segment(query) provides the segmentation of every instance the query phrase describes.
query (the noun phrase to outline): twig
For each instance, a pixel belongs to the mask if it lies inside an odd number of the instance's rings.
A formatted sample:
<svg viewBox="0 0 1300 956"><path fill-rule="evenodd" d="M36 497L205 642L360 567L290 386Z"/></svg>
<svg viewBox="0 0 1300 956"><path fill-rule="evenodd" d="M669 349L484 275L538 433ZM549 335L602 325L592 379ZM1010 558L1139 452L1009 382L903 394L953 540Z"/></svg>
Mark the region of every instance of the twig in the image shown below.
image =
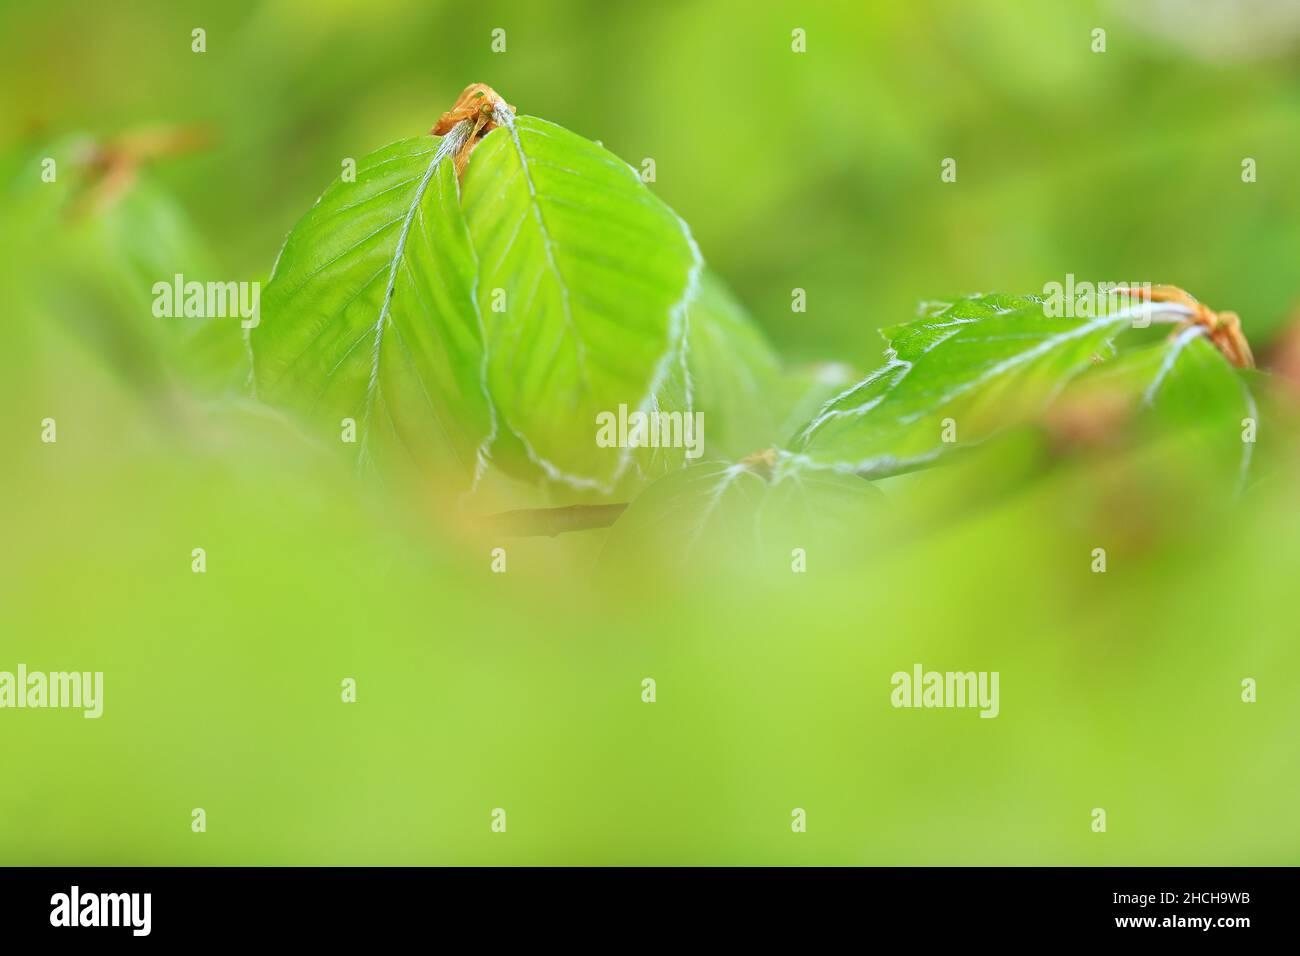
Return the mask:
<svg viewBox="0 0 1300 956"><path fill-rule="evenodd" d="M575 505L566 507L516 510L485 516L479 525L486 530L510 537L543 536L553 537L562 533L608 527L627 509L628 502L602 505Z"/></svg>

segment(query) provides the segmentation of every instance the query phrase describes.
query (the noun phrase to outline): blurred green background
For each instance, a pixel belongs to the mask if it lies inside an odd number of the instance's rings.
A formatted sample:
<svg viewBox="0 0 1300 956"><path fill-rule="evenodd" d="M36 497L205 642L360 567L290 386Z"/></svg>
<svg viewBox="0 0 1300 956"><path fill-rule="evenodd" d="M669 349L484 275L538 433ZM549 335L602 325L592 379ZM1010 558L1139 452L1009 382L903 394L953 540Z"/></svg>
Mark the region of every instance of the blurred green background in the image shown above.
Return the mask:
<svg viewBox="0 0 1300 956"><path fill-rule="evenodd" d="M1070 272L1086 280L1166 282L1184 287L1214 307L1236 309L1261 344L1300 303L1294 268L1300 256L1300 198L1293 167L1300 150L1300 17L1286 0L1243 5L1204 0L1169 3L880 2L535 2L440 3L427 0L277 0L265 3L132 2L107 5L79 2L5 3L2 125L7 140L31 128L110 135L150 124L205 125L217 137L211 149L157 166L157 174L177 192L231 274L265 277L287 230L338 173L341 160L427 130L471 80L490 83L519 108L601 141L632 164L656 159L656 189L691 225L706 255L792 359L843 359L873 367L880 352L873 329L911 314L917 300L981 291L1033 292ZM791 288L808 291L808 313L790 313ZM190 30L207 29L207 53L190 52ZM957 183L940 182L940 161L958 160ZM507 53L491 53L490 32L506 29ZM1258 182L1241 183L1244 157L1257 160ZM806 30L807 53L791 53L791 30ZM1105 54L1092 53L1094 28L1107 29ZM1244 53L1229 43L1235 29L1250 41Z"/></svg>
<svg viewBox="0 0 1300 956"><path fill-rule="evenodd" d="M11 307L0 377L4 549L0 561L0 669L104 670L106 715L0 710L0 863L876 863L1300 863L1300 661L1290 592L1300 553L1294 460L1237 511L1159 467L1099 465L961 508L924 535L882 542L867 563L753 581L717 576L680 590L657 573L615 580L591 573L600 536L510 542L508 573L492 575L487 544L434 528L411 503L358 492L346 468L246 401L194 402L164 416L33 287L77 284L84 261L36 274L21 253L55 241L9 217L0 283ZM703 250L790 361L879 362L878 327L910 317L918 300L983 290L1034 291L1063 278L1171 282L1241 316L1257 349L1279 333L1299 302L1300 23L1290 3L1049 3L433 2L429 0L70 3L0 5L0 148L11 157L79 133L106 139L153 125L208 128L212 145L150 166L149 185L170 192L220 278L265 279L284 235L349 158L427 129L469 81L488 82L519 108L598 140L631 163L654 157L658 192L690 223ZM938 670L1000 670L1002 715L892 709L889 676L918 662ZM1089 574L1089 550L1104 543L1113 555L1107 575ZM39 443L44 417L58 418L58 444ZM207 548L208 573L190 573L190 549ZM342 678L358 680L358 703L339 702ZM1259 681L1259 703L1240 702L1244 677ZM942 158L958 159L957 183L939 181ZM1108 833L1090 831L1092 807L1108 810ZM808 833L790 832L793 807L808 810ZM807 289L808 312L790 312L792 288ZM494 807L508 810L507 834L489 830ZM207 29L207 53L190 52L192 28ZM641 703L642 678L657 679L658 702ZM208 832L190 832L193 807L208 811ZM492 28L507 30L507 53L490 52ZM807 54L790 52L793 28L807 30ZM1258 161L1258 182L1241 182L1244 157ZM1107 29L1107 52L1091 52L1095 27Z"/></svg>

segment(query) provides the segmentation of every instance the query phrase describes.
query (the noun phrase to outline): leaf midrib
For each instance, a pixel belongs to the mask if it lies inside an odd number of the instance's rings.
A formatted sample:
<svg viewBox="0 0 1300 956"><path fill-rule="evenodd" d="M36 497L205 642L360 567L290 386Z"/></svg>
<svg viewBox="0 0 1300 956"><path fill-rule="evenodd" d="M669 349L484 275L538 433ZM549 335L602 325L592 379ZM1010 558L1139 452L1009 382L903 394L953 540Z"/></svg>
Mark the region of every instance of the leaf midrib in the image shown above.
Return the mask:
<svg viewBox="0 0 1300 956"><path fill-rule="evenodd" d="M468 121L462 121L441 139L417 187L406 212L390 264L388 281L374 330L370 377L367 385L362 416L362 442L357 454L360 463L368 454L369 427L379 386L380 366L385 323L392 324L390 311L396 285L397 274L403 260L412 222L419 209L427 188L440 164L462 145L469 128Z"/></svg>

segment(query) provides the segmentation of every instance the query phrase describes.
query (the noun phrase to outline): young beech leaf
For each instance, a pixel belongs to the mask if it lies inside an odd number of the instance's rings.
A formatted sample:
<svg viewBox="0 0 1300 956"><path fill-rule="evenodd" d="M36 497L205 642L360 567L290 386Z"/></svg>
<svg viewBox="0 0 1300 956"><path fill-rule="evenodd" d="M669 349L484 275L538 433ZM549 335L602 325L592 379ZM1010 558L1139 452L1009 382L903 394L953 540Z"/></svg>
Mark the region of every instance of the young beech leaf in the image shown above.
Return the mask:
<svg viewBox="0 0 1300 956"><path fill-rule="evenodd" d="M485 349L476 296L477 261L460 208L453 156L468 130L462 125L440 140L424 137L400 141L359 159L354 182L335 181L289 234L263 295L261 324L250 332L257 392L260 399L289 407L308 417L324 435L339 436L344 418L356 422L356 450L363 460L398 457L411 460L424 474L447 475L463 483L482 468L494 430L494 415L485 385Z"/></svg>
<svg viewBox="0 0 1300 956"><path fill-rule="evenodd" d="M705 427L705 454L713 458L739 458L772 445L778 437L776 418L782 384L780 361L760 330L720 279L707 270L701 281L699 296L690 309L690 330L687 353L694 409L702 414Z"/></svg>
<svg viewBox="0 0 1300 956"><path fill-rule="evenodd" d="M507 458L513 441L532 468L571 488L609 490L622 476L681 464L681 449L633 450L596 444L597 415L627 410L690 412L693 398L686 357L692 309L699 291L702 260L685 223L649 191L632 168L597 144L541 119L497 113L500 125L475 147L462 183L462 206L479 265L477 298L486 329L488 378L503 435L497 458Z"/></svg>
<svg viewBox="0 0 1300 956"><path fill-rule="evenodd" d="M106 147L83 137L67 137L30 152L16 152L0 161L0 180L7 184L5 195L8 225L2 253L14 276L27 276L26 288L45 313L70 324L133 387L153 400L179 386L205 394L238 391L248 379L247 359L239 317L186 316L178 302L173 315L155 315L153 289L156 282L171 284L176 273L197 281L225 279L179 202L144 169L119 188L90 159ZM41 160L48 155L60 159L58 184L41 182Z"/></svg>
<svg viewBox="0 0 1300 956"><path fill-rule="evenodd" d="M805 467L787 458L770 453L734 463L711 461L694 464L657 480L636 498L612 528L602 559L610 566L654 564L663 567L709 565L719 568L794 573L796 562L820 562L827 570L855 556L871 553L872 531L885 517L885 497L867 481L854 475Z"/></svg>
<svg viewBox="0 0 1300 956"><path fill-rule="evenodd" d="M1080 376L1056 403L1058 417L1062 408L1076 416L1089 413L1114 418L1116 413L1139 414L1162 440L1194 442L1204 453L1200 460L1229 469L1238 488L1244 486L1251 468L1259 415L1255 398L1244 377L1207 338L1203 327L1192 325L1156 343L1125 351L1113 360ZM1257 424L1253 429L1244 423L1248 420Z"/></svg>
<svg viewBox="0 0 1300 956"><path fill-rule="evenodd" d="M1256 477L1255 446L1242 420L1259 418L1247 377L1260 374L1233 368L1198 326L1122 352L1115 358L1089 369L1070 382L1031 427L1008 429L996 439L945 459L944 467L917 471L891 479L888 494L902 516L899 523L942 527L1022 493L1031 482L1058 487L1050 495L1078 494L1078 505L1107 511L1112 482L1142 484L1121 493L1125 509L1148 511L1155 501L1180 507L1201 492L1229 502L1245 476ZM1164 482L1175 486L1148 497L1147 486L1162 490Z"/></svg>
<svg viewBox="0 0 1300 956"><path fill-rule="evenodd" d="M1042 298L1001 295L967 297L914 321L881 331L889 344L887 364L827 403L794 437L789 449L806 462L878 478L931 463L945 450L984 439L998 429L1036 414L1074 375L1112 354L1111 339L1133 321L1133 311L1119 311L1096 318L1053 318L1046 315Z"/></svg>

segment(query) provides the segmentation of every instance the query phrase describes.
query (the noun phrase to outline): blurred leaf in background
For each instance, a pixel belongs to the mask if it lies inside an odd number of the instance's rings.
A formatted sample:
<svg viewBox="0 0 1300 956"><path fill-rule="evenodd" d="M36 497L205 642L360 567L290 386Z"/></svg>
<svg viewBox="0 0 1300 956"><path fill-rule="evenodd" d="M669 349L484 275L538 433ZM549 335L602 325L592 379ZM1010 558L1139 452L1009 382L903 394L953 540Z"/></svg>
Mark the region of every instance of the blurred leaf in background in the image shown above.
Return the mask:
<svg viewBox="0 0 1300 956"><path fill-rule="evenodd" d="M705 256L791 359L876 363L875 329L910 315L917 299L986 290L1035 291L1069 273L1095 280L1169 282L1241 312L1254 342L1264 344L1300 299L1291 270L1300 253L1300 196L1286 166L1299 151L1300 31L1287 2L1162 4L1158 2L1058 4L929 0L910 4L675 2L644 9L589 0L472 5L418 1L140 2L110 7L73 1L8 5L0 14L7 49L0 84L22 94L4 97L0 126L8 142L30 127L108 135L147 122L209 125L219 137L213 148L162 169L231 273L266 275L284 234L350 158L427 129L470 80L488 82L525 113L551 118L635 164L655 159L657 193L690 223ZM1246 29L1268 23L1267 41L1248 44L1232 58L1207 60L1186 46L1186 37ZM190 31L207 28L207 53L190 52ZM790 313L793 288L807 290L808 312ZM507 29L507 52L491 52L491 29ZM957 182L940 181L943 159L957 160ZM807 53L791 52L793 28L806 30ZM1257 161L1257 182L1240 181L1245 157ZM1106 52L1093 52L1092 30L1106 29Z"/></svg>

